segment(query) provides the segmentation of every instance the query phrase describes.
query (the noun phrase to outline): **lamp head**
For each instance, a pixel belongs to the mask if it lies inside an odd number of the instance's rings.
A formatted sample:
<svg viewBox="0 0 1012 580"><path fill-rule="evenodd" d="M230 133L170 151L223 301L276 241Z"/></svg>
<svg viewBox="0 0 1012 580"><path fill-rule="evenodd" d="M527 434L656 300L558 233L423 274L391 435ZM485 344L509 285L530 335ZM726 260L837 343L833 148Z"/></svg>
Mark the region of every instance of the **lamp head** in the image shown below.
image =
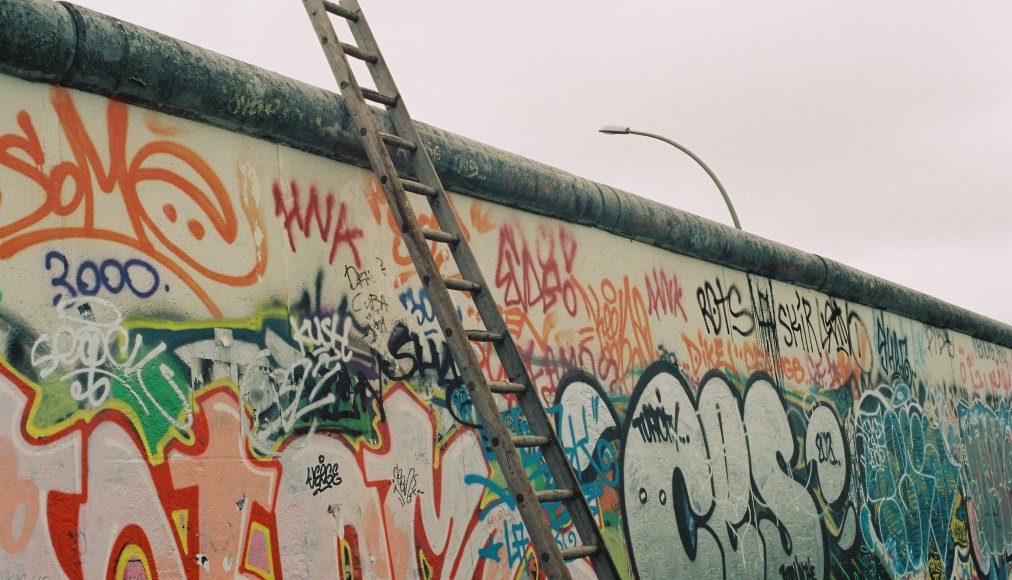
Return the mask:
<svg viewBox="0 0 1012 580"><path fill-rule="evenodd" d="M605 134L628 134L630 130L630 127L625 127L614 125L605 125L598 131Z"/></svg>

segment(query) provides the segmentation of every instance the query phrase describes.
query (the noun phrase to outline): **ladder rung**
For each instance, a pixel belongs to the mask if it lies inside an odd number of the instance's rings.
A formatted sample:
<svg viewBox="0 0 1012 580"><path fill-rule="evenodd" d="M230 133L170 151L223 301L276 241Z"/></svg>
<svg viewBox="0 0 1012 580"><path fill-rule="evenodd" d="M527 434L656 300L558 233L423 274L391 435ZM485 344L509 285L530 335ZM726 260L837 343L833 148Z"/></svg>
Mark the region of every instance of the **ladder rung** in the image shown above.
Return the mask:
<svg viewBox="0 0 1012 580"><path fill-rule="evenodd" d="M407 191L420 194L429 197L434 198L438 196L438 190L434 188L419 182L406 179L402 179L402 186Z"/></svg>
<svg viewBox="0 0 1012 580"><path fill-rule="evenodd" d="M337 16L356 22L359 20L358 14L341 6L335 2L328 0L324 0L323 5L327 11Z"/></svg>
<svg viewBox="0 0 1012 580"><path fill-rule="evenodd" d="M468 280L450 279L444 279L444 283L447 288L451 290L456 290L470 292L479 292L482 288L480 284Z"/></svg>
<svg viewBox="0 0 1012 580"><path fill-rule="evenodd" d="M503 394L513 394L520 393L526 390L527 386L523 384L510 382L488 382L489 389L494 393Z"/></svg>
<svg viewBox="0 0 1012 580"><path fill-rule="evenodd" d="M424 238L438 242L452 244L458 242L459 238L452 234L439 230L435 230L427 228L421 228L421 232Z"/></svg>
<svg viewBox="0 0 1012 580"><path fill-rule="evenodd" d="M341 42L340 45L345 54L363 61L375 64L378 60L377 56L367 52L354 45Z"/></svg>
<svg viewBox="0 0 1012 580"><path fill-rule="evenodd" d="M389 133L379 132L379 135L388 145L408 150L415 150L417 147L415 143L411 141Z"/></svg>
<svg viewBox="0 0 1012 580"><path fill-rule="evenodd" d="M501 342L506 337L503 333L484 330L465 330L465 333L469 340L483 342Z"/></svg>
<svg viewBox="0 0 1012 580"><path fill-rule="evenodd" d="M538 447L542 447L547 445L551 442L551 438L544 436L525 435L521 436L517 436L513 437L512 441L515 447L521 448Z"/></svg>
<svg viewBox="0 0 1012 580"><path fill-rule="evenodd" d="M552 490L535 491L535 495L540 503L545 503L569 500L575 496L573 489L556 489Z"/></svg>
<svg viewBox="0 0 1012 580"><path fill-rule="evenodd" d="M390 107L396 106L397 101L397 97L391 97L370 89L365 88L361 88L362 96L368 100Z"/></svg>
<svg viewBox="0 0 1012 580"><path fill-rule="evenodd" d="M561 552L563 559L567 561L578 559L594 555L599 552L598 546L592 545L586 545L582 546L578 546L570 548L562 549Z"/></svg>

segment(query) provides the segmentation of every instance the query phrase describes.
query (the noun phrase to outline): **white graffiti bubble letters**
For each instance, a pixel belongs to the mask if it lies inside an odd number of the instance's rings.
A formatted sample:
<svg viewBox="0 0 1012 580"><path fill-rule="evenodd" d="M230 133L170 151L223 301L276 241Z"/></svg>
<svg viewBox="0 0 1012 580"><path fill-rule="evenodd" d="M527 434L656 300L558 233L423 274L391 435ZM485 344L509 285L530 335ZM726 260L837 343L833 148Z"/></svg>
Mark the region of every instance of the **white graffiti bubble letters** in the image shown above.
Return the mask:
<svg viewBox="0 0 1012 580"><path fill-rule="evenodd" d="M279 437L293 432L297 424L321 409L338 401L334 391L325 392L331 381L338 373L345 369L353 354L349 347L350 321L346 318L338 325L336 314L332 319L317 319L313 324L307 321L300 325L291 320L299 350L288 345L283 338L268 330L266 341L268 348L261 350L247 366L239 381L241 396L250 406L257 421L248 434L250 443L262 454L276 456L276 441ZM306 352L306 345L317 347L310 352ZM313 326L320 331L312 338ZM272 364L272 358L278 365Z"/></svg>
<svg viewBox="0 0 1012 580"><path fill-rule="evenodd" d="M767 572L778 572L783 578L793 573L795 577L804 578L822 576L824 572L825 545L816 504L803 485L794 480L783 467L793 465L797 450L794 437L781 400L775 387L767 380L761 379L750 384L746 397L744 416L753 480L759 499L772 511L774 518L760 520L760 531L765 539Z"/></svg>
<svg viewBox="0 0 1012 580"><path fill-rule="evenodd" d="M842 433L834 412L826 405L819 405L810 416L805 446L805 459L807 464L816 466L823 496L828 503L834 503L841 497L844 491L848 470Z"/></svg>
<svg viewBox="0 0 1012 580"><path fill-rule="evenodd" d="M636 555L637 576L644 578L664 578L673 574L697 577L713 576L715 571L722 569L719 541L708 528L692 526L686 519L701 517L711 512L714 504L710 468L701 428L686 386L670 372L658 372L652 376L644 375L646 385L631 399L622 457L624 514L626 514L630 547ZM691 513L680 513L675 500L682 502L680 507ZM651 550L664 557L650 557Z"/></svg>
<svg viewBox="0 0 1012 580"><path fill-rule="evenodd" d="M743 401L724 375L714 372L703 378L696 403L689 385L675 367L664 362L647 370L631 398L622 448L622 503L627 522L627 536L638 576L646 578L679 576L694 577L755 577L814 578L824 575L826 563L824 534L814 495L791 470L800 464L799 449L781 397L766 375L758 375L749 382ZM839 499L846 480L846 462L841 453L840 471L827 471L832 499ZM820 413L815 419L816 430L825 427L831 444L843 445L835 418L830 431Z"/></svg>
<svg viewBox="0 0 1012 580"><path fill-rule="evenodd" d="M751 487L752 475L747 455L745 426L736 396L729 385L721 377L712 377L702 385L699 396L698 411L710 456L714 501L715 508L708 525L720 539L725 552L725 578L761 577L763 573L763 542L755 526L755 517L750 509L752 501Z"/></svg>
<svg viewBox="0 0 1012 580"><path fill-rule="evenodd" d="M144 345L142 336L136 332L132 335L123 325L122 315L117 307L109 301L91 297L87 298L64 298L57 306L57 316L63 323L52 335L43 334L36 340L31 352L31 362L43 380L61 368L68 369L58 380L70 383L69 392L76 402L86 402L90 408L100 407L108 401L114 385L122 387L135 399L144 414L150 414L149 404L180 432L187 432L192 425L193 414L188 395L177 383L174 371L168 365L159 364L159 375L178 397L187 418L182 422L169 413L149 389L144 374L146 367L167 349L163 342L139 357Z"/></svg>

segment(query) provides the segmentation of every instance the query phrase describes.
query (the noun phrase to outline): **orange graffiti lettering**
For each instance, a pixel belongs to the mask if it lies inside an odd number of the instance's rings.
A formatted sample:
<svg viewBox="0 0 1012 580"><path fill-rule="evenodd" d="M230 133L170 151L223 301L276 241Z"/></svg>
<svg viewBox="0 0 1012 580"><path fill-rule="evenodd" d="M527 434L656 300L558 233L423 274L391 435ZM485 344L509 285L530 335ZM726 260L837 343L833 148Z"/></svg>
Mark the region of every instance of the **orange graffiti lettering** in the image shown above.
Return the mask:
<svg viewBox="0 0 1012 580"><path fill-rule="evenodd" d="M623 384L633 378L632 371L636 368L645 368L653 357L654 346L647 307L639 289L632 287L629 278L625 275L621 287L617 288L611 280L604 279L600 284L600 293L592 287L586 288L574 281L576 289L593 324L580 330L581 335L591 335L597 340L600 350L597 375L602 382L608 381L612 384Z"/></svg>
<svg viewBox="0 0 1012 580"><path fill-rule="evenodd" d="M18 201L29 207L26 211L8 201L0 213L0 259L7 259L31 247L54 240L75 239L103 240L130 247L150 257L179 277L216 317L221 313L191 272L212 281L233 286L247 286L257 281L266 270L266 243L254 243L254 264L246 271L234 275L208 267L182 245L211 242L209 235L234 250L239 237L239 221L226 187L210 165L192 150L174 141L156 140L144 144L130 157L127 152L128 110L125 104L109 100L106 115L108 155L107 164L96 147L68 91L53 86L51 102L74 159L61 161L46 171L45 151L30 115L22 110L16 115L21 134L0 135L0 165L26 178L39 188L38 192L19 191ZM107 194L118 193L121 204L117 215L107 220L112 224L129 223L129 232L97 225L108 202L97 198L95 187ZM250 234L260 228L253 200L243 188L242 203ZM181 244L177 222L184 222L189 238ZM173 168L182 165L199 180L192 181ZM157 196L138 187L147 183L159 185ZM163 216L149 210L152 204L158 204ZM165 194L166 185L175 192L172 196ZM248 184L240 178L240 188Z"/></svg>
<svg viewBox="0 0 1012 580"><path fill-rule="evenodd" d="M33 481L17 477L17 451L9 439L0 437L0 472L5 474L4 492L0 502L0 546L8 553L17 553L25 548L34 530L39 513L39 490ZM21 509L21 524L15 527L15 514Z"/></svg>
<svg viewBox="0 0 1012 580"><path fill-rule="evenodd" d="M737 376L748 376L757 372L763 372L773 375L778 375L789 381L800 385L807 384L807 372L801 360L797 357L778 355L773 355L753 341L747 340L740 343L729 340L724 337L709 337L704 335L702 331L698 331L695 340L683 333L682 340L689 354L687 369L693 377L699 378L701 374L713 369L727 372Z"/></svg>

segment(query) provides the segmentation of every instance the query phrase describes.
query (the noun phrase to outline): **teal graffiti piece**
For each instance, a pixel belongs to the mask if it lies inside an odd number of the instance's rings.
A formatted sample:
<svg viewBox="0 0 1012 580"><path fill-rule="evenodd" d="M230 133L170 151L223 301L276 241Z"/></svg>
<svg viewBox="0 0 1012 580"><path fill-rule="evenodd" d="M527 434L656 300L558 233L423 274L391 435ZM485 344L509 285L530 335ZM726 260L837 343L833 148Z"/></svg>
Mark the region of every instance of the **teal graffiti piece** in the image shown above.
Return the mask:
<svg viewBox="0 0 1012 580"><path fill-rule="evenodd" d="M900 482L900 495L902 502L904 521L904 525L906 532L908 553L899 555L908 559L908 570L913 571L922 570L927 562L927 549L928 527L929 520L925 517L921 493L929 489L933 492L933 481L928 481L932 478L919 478L906 473Z"/></svg>
<svg viewBox="0 0 1012 580"><path fill-rule="evenodd" d="M479 515L479 520L484 521L494 508L503 503L509 510L516 510L516 505L511 494L508 489L495 483L490 479L486 477L473 474L467 474L464 479L465 485L477 485L486 488L498 496L498 499L491 501L482 511Z"/></svg>
<svg viewBox="0 0 1012 580"><path fill-rule="evenodd" d="M952 541L950 529L950 522L954 514L953 506L955 502L959 483L958 468L946 462L941 462L935 470L936 476L935 494L932 499L931 508L931 525L933 540L943 562L948 562Z"/></svg>
<svg viewBox="0 0 1012 580"><path fill-rule="evenodd" d="M865 486L869 501L878 501L896 495L895 473L892 463L888 460L890 453L886 439L883 422L879 416L864 417L859 418L859 428L861 432L859 451L864 468L865 478Z"/></svg>
<svg viewBox="0 0 1012 580"><path fill-rule="evenodd" d="M887 464L895 477L899 477L907 471L907 457L904 438L901 423L894 411L890 410L885 413L884 427L885 433L885 442L888 460Z"/></svg>
<svg viewBox="0 0 1012 580"><path fill-rule="evenodd" d="M959 464L946 438L952 432L937 423L932 414L926 412L917 397L909 397L903 385L881 387L862 396L855 437L859 462L864 472L865 494L868 511L862 513L862 531L873 534L864 538L865 547L874 550L884 550L892 576L928 572L934 553L938 556L943 570L951 571L955 555L952 522L957 516L957 498L960 493L961 480Z"/></svg>
<svg viewBox="0 0 1012 580"><path fill-rule="evenodd" d="M488 545L479 549L478 554L480 558L491 560L497 563L500 562L500 558L499 553L504 545L502 542L497 542L490 538Z"/></svg>
<svg viewBox="0 0 1012 580"><path fill-rule="evenodd" d="M905 439L908 444L907 453L913 470L928 472L924 470L924 460L925 448L923 419L920 413L909 412L904 414L904 425Z"/></svg>
<svg viewBox="0 0 1012 580"><path fill-rule="evenodd" d="M901 407L909 401L911 397L911 393L909 388L906 384L898 383L893 392L891 404L893 408L897 408Z"/></svg>
<svg viewBox="0 0 1012 580"><path fill-rule="evenodd" d="M850 415L854 405L854 398L851 385L847 385L839 387L835 389L820 392L820 398L831 406L838 417L846 417Z"/></svg>
<svg viewBox="0 0 1012 580"><path fill-rule="evenodd" d="M958 409L963 464L961 473L968 510L972 511L972 518L966 520L975 522L969 529L977 562L981 570L992 575L1001 568L1012 547L1012 526L1005 523L1012 520L1012 506L1009 501L1010 487L1008 482L1012 479L1012 444L1008 420L1008 409L1003 402L994 411L978 402L971 406L961 404Z"/></svg>
<svg viewBox="0 0 1012 580"><path fill-rule="evenodd" d="M866 504L860 508L860 517L861 537L865 539L868 548L872 548L874 547L871 543L872 539L877 535L872 521L871 504Z"/></svg>
<svg viewBox="0 0 1012 580"><path fill-rule="evenodd" d="M895 499L887 499L878 505L878 518L877 535L882 540L888 560L892 562L894 570L897 575L904 575L908 570L908 555L910 551L910 546L908 540L906 523L902 506Z"/></svg>

